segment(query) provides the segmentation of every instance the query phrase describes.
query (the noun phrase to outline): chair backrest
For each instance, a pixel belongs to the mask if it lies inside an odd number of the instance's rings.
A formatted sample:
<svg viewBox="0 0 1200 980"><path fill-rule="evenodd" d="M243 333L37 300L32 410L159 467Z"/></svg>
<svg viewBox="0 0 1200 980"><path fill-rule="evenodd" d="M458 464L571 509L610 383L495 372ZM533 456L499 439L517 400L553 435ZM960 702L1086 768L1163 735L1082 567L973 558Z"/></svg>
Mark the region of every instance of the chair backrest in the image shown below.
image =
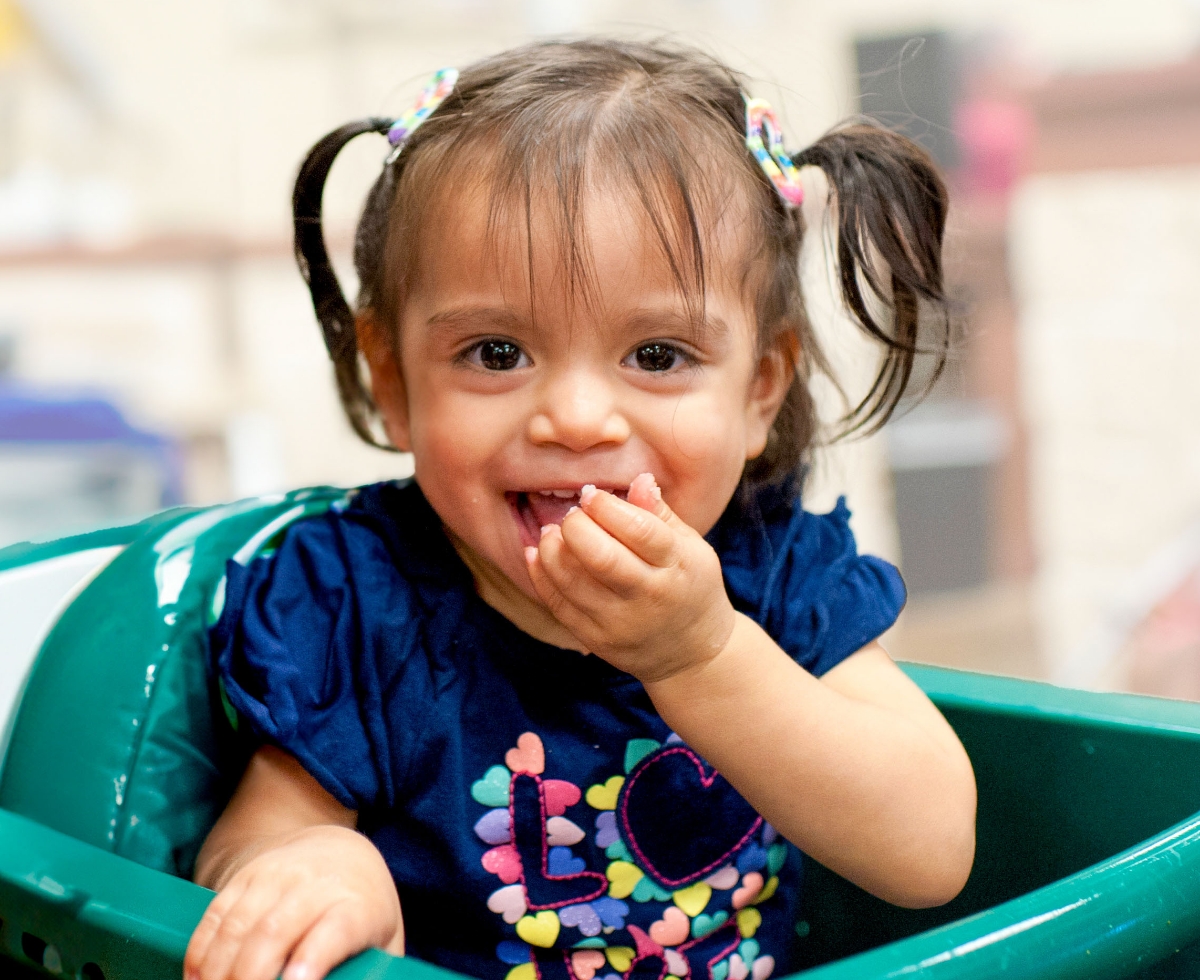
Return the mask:
<svg viewBox="0 0 1200 980"><path fill-rule="evenodd" d="M207 628L222 600L225 565L229 559L245 562L271 544L293 520L324 511L347 495L345 490L317 488L205 509L168 512L124 532L123 540L105 555L107 562L59 614L38 652L11 723L7 749L0 772L0 806L143 865L189 877L197 851L231 792L229 754L238 750L206 667Z"/></svg>

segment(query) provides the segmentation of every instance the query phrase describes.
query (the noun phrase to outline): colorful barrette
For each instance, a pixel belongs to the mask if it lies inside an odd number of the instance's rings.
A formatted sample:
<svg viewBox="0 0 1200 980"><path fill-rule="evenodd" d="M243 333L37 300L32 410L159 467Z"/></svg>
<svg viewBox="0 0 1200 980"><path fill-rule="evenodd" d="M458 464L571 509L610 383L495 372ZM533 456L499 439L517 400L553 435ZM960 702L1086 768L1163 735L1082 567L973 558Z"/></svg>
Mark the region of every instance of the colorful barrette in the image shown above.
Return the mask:
<svg viewBox="0 0 1200 980"><path fill-rule="evenodd" d="M442 68L434 74L425 86L413 107L395 121L388 130L387 137L390 144L398 149L409 136L423 123L452 92L459 76L458 68Z"/></svg>
<svg viewBox="0 0 1200 980"><path fill-rule="evenodd" d="M803 190L798 169L783 149L783 135L777 116L768 102L762 99L746 99L746 145L774 186L785 203L797 207L803 203Z"/></svg>

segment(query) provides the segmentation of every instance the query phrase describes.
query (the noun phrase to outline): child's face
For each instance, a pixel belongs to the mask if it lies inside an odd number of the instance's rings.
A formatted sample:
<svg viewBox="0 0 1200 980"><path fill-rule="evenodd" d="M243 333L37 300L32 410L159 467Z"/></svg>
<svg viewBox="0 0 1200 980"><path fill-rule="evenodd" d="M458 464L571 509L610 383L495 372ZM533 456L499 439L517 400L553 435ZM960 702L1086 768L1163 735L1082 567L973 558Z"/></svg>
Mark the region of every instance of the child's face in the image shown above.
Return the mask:
<svg viewBox="0 0 1200 980"><path fill-rule="evenodd" d="M791 378L795 352L784 346L758 357L754 313L737 268L714 247L708 247L707 326L694 331L670 268L637 204L617 193L595 191L584 208L594 291L571 290L557 243L557 226L547 222L541 235L536 210L531 251L519 235L491 237L486 230L487 203L482 193L441 207L427 222L426 246L399 325L400 370L370 323L362 333L377 400L394 445L413 451L417 481L449 531L486 601L539 638L572 646L547 618L529 579L522 549L538 540L541 525L559 523L585 483L623 492L638 473L652 472L669 506L698 532L707 533L732 498L746 460L759 455ZM529 290L529 260L533 266L534 296Z"/></svg>

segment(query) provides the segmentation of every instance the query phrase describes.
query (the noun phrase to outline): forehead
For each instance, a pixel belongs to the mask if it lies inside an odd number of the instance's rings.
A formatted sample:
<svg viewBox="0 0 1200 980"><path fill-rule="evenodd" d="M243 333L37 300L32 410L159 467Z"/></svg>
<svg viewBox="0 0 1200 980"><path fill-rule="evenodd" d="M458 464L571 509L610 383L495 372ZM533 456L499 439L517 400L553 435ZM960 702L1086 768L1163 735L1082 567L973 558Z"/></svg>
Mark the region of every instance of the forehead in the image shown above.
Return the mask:
<svg viewBox="0 0 1200 980"><path fill-rule="evenodd" d="M484 175L469 183L446 179L430 201L420 231L410 300L435 294L499 294L506 304L524 308L585 307L595 314L646 301L687 311L699 322L707 305L749 302L752 224L748 207L730 180L717 194L708 181L690 186L686 197L662 181L636 186L613 175L581 182L580 187L565 195L560 187L530 181L528 188L506 187Z"/></svg>

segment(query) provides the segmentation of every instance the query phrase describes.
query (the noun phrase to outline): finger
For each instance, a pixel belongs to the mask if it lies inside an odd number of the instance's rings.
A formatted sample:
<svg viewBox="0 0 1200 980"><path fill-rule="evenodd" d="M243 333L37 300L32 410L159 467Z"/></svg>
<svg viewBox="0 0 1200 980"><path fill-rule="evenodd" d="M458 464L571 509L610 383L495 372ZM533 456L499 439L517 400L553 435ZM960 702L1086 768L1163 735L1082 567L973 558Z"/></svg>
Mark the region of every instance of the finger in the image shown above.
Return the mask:
<svg viewBox="0 0 1200 980"><path fill-rule="evenodd" d="M604 491L596 490L580 494L583 512L632 553L650 565L665 567L673 562L677 555L678 545L676 531L654 512ZM670 512L666 505L658 501L658 506Z"/></svg>
<svg viewBox="0 0 1200 980"><path fill-rule="evenodd" d="M193 933L185 953L184 966L185 980L197 980L200 976L200 968L217 933L224 915L240 898L246 889L246 879L236 878L213 898Z"/></svg>
<svg viewBox="0 0 1200 980"><path fill-rule="evenodd" d="M273 881L253 879L247 885L240 897L222 915L218 928L199 966L198 973L201 980L227 980L231 975L232 966L240 953L245 940L263 914L279 899L279 888Z"/></svg>
<svg viewBox="0 0 1200 980"><path fill-rule="evenodd" d="M544 600L555 617L577 635L580 629L594 629L598 623L592 614L600 604L596 599L612 601L613 595L604 585L593 578L566 545L560 527L552 526L539 541L537 566L548 588Z"/></svg>
<svg viewBox="0 0 1200 980"><path fill-rule="evenodd" d="M370 942L360 926L361 915L354 915L349 904L339 903L328 908L314 924L294 950L282 975L282 980L319 980L341 962L369 947Z"/></svg>
<svg viewBox="0 0 1200 980"><path fill-rule="evenodd" d="M274 907L267 909L243 941L240 951L233 964L233 973L240 980L274 980L304 935L330 906L330 898L326 892L310 888L291 888L284 894Z"/></svg>
<svg viewBox="0 0 1200 980"><path fill-rule="evenodd" d="M633 479L627 496L631 503L652 513L674 530L688 529L694 532L690 525L677 516L663 499L661 491L651 473L642 473Z"/></svg>
<svg viewBox="0 0 1200 980"><path fill-rule="evenodd" d="M582 510L564 519L561 535L568 551L590 577L607 588L608 592L624 599L632 598L645 589L649 575L653 573L653 567L622 541L620 536L612 533L588 512ZM665 536L674 534L652 515L626 504L610 494L604 494L608 501L599 501L600 491L591 498L590 506L595 507L600 518L612 518L609 508L608 500L635 513L634 522L654 523ZM615 519L619 524L626 515L621 514ZM603 600L611 602L611 595L604 595ZM628 531L628 526L622 525L623 530Z"/></svg>

